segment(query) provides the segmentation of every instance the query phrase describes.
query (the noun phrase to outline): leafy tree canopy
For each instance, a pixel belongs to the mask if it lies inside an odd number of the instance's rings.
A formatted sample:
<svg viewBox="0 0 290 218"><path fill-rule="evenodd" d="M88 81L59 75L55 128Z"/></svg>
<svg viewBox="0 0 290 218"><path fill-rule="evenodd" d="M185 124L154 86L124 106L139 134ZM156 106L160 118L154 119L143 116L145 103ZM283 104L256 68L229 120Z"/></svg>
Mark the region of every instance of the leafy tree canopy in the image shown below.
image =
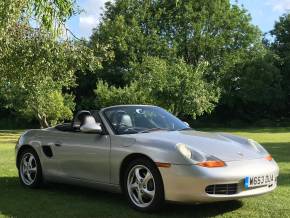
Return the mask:
<svg viewBox="0 0 290 218"><path fill-rule="evenodd" d="M12 32L9 36L12 40L5 45L5 52L0 54L0 77L1 75L0 87L7 103L5 107L10 107L26 116L37 118L41 126L45 127L58 121L71 118L74 107L73 101L74 97L70 94L70 89L75 86L75 71L84 72L88 70L93 70L99 66L99 62L95 57L89 48L81 43L74 43L70 41L56 41L50 34L24 26L18 25L17 30Z"/></svg>
<svg viewBox="0 0 290 218"><path fill-rule="evenodd" d="M182 58L186 64L195 68L201 61L205 61L209 63L208 78L214 81L218 81L223 74L227 73L228 66L240 61L239 57L261 42L261 34L257 27L253 26L250 22L250 17L244 9L235 5L231 5L229 0L178 1L148 0L141 1L123 0L117 0L112 3L107 3L102 22L95 30L91 37L90 44L94 49L96 54L100 54L100 48L106 48L111 55L103 60L102 78L110 83L118 86L127 84L132 78L125 75L132 70L131 63L142 63L145 56L155 56L169 60L173 58L177 59Z"/></svg>
<svg viewBox="0 0 290 218"><path fill-rule="evenodd" d="M284 94L286 97L286 104L288 109L287 111L287 115L289 115L290 101L290 88L289 84L290 78L290 14L284 14L284 15L280 17L279 21L276 22L273 30L270 32L274 38L274 42L270 45L273 52L277 54L279 58L276 62L276 66L280 69L282 77L282 89L284 90Z"/></svg>
<svg viewBox="0 0 290 218"><path fill-rule="evenodd" d="M36 23L43 29L54 32L55 33L59 32L61 28L65 21L77 11L75 7L75 0L16 0L0 0L0 38L8 31L10 27L14 27L16 23L23 22L24 19L28 22L32 20Z"/></svg>
<svg viewBox="0 0 290 218"><path fill-rule="evenodd" d="M245 120L256 120L262 118L270 118L274 114L279 115L279 113L285 109L285 96L282 87L283 78L278 67L275 64L280 58L267 49L266 48L262 54L253 53L244 59L244 61L237 64L231 69L231 74L228 74L225 80L225 87L227 88L224 92L219 107L223 107L226 112L226 116L230 114ZM219 115L222 116L223 112Z"/></svg>
<svg viewBox="0 0 290 218"><path fill-rule="evenodd" d="M275 37L274 40L274 42L272 44L273 48L283 57L290 56L290 14L285 14L278 19L280 20L276 22L273 30L269 32L271 33L271 35Z"/></svg>
<svg viewBox="0 0 290 218"><path fill-rule="evenodd" d="M101 81L97 84L96 95L97 93L97 106L106 106L116 104L154 104L166 108L173 113L180 116L189 115L194 118L198 115L201 115L205 112L211 112L218 100L219 92L213 84L205 82L203 78L207 63L203 62L195 68L190 67L182 59L168 61L157 57L144 57L143 62L134 67L134 76L135 80L123 88L116 88Z"/></svg>

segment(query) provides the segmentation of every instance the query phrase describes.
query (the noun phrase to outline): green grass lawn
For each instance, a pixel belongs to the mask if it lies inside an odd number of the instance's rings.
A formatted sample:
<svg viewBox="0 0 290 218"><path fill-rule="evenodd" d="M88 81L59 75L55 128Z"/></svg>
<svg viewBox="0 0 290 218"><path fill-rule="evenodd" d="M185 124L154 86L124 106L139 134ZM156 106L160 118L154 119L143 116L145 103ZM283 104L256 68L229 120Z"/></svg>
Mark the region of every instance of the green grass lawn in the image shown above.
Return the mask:
<svg viewBox="0 0 290 218"><path fill-rule="evenodd" d="M84 188L65 185L51 184L39 190L32 190L24 188L19 184L15 165L14 148L16 141L21 131L0 131L0 217L165 217L167 218L174 217L238 217L242 216L249 217L290 217L290 128L278 128L256 129L252 129L233 130L223 129L222 131L233 133L254 139L264 145L278 163L280 168L280 175L278 179L278 188L272 193L262 196L244 199L239 201L234 201L218 203L198 205L177 205L169 204L161 211L157 213L148 215L140 213L128 208L125 200L122 195L110 193Z"/></svg>

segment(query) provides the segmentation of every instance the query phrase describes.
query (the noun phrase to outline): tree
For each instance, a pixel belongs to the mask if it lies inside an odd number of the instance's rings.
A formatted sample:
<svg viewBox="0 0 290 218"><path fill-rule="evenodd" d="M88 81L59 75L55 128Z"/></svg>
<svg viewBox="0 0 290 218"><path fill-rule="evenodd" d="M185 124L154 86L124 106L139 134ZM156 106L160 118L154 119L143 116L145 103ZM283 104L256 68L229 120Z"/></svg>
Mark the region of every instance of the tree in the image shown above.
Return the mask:
<svg viewBox="0 0 290 218"><path fill-rule="evenodd" d="M143 1L117 0L112 3L107 3L105 9L103 18L91 37L90 44L96 54L100 54L99 49L105 47L112 55L108 58L104 58L102 63L101 78L112 84L119 86L123 86L129 83L131 78L127 76L128 72L132 71L131 63L142 63L145 56L155 56L169 60L173 58L177 59L182 58L186 64L195 68L200 61L205 61L209 63L209 69L206 77L212 81L220 81L224 74L229 73L227 70L230 66L240 61L242 56L251 48L261 43L261 34L257 27L253 26L250 22L251 19L246 10L236 5L231 5L229 0L206 0L192 1L188 0L182 1L145 0Z"/></svg>
<svg viewBox="0 0 290 218"><path fill-rule="evenodd" d="M285 107L285 95L282 88L282 79L280 69L275 66L279 58L265 47L264 54L254 53L245 58L244 61L237 64L232 68L231 72L226 80L226 84L227 90L224 91L223 97L219 105L220 117L224 116L233 118L234 116L248 121L257 120L263 118L272 118L282 116L281 111L283 111ZM222 110L227 112L223 114Z"/></svg>
<svg viewBox="0 0 290 218"><path fill-rule="evenodd" d="M277 54L280 60L276 61L276 66L281 70L282 78L282 87L285 93L286 97L287 106L288 110L286 111L287 115L289 115L290 103L290 88L289 84L290 78L290 14L285 14L279 18L279 21L275 23L274 29L270 32L272 36L273 38L274 36L274 42L270 45L273 52Z"/></svg>
<svg viewBox="0 0 290 218"><path fill-rule="evenodd" d="M6 44L5 53L0 55L0 71L1 79L0 84L1 92L5 94L5 98L8 103L6 106L15 110L28 117L33 117L38 119L41 127L46 127L50 124L55 124L56 122L71 118L74 107L73 98L70 89L75 86L75 73L77 70L81 72L94 69L99 63L89 48L81 43L74 43L70 41L56 41L49 33L34 29L24 26L18 25L16 30L12 32L9 36L11 40Z"/></svg>
<svg viewBox="0 0 290 218"><path fill-rule="evenodd" d="M64 110L65 115L64 118L71 116L71 109L74 107L71 101L71 97L62 96L62 88L68 88L73 84L74 80L72 70L69 66L73 66L69 62L75 59L68 60L68 56L64 52L72 51L66 43L56 43L56 36L60 33L64 23L68 18L76 12L74 6L75 0L20 0L16 1L12 0L1 0L0 5L0 86L2 96L2 107L7 107L28 114L32 114L38 118L42 127L46 127L49 123L59 119L59 115L51 112L56 110L53 105L65 103L59 110ZM38 31L31 31L30 23L32 22L38 26ZM67 69L68 73L62 73ZM48 123L46 119L49 119Z"/></svg>
<svg viewBox="0 0 290 218"><path fill-rule="evenodd" d="M49 91L36 96L28 95L23 103L22 107L17 108L24 116L33 118L37 118L42 128L45 128L51 125L55 125L59 122L62 122L66 120L71 120L73 115L73 110L75 106L74 99L72 95L67 94L63 94L59 91L49 90Z"/></svg>
<svg viewBox="0 0 290 218"><path fill-rule="evenodd" d="M97 95L97 103L99 107L115 104L154 104L162 106L178 116L182 116L189 115L194 118L206 112L211 112L218 100L219 95L219 91L213 84L205 82L204 78L204 74L207 64L204 62L200 64L194 69L188 65L181 59L169 61L155 57L144 57L144 60L141 64L134 67L134 73L133 77L135 80L123 88L117 88L101 81L97 85L96 93Z"/></svg>
<svg viewBox="0 0 290 218"><path fill-rule="evenodd" d="M75 13L77 12L74 7L75 5L75 0L16 0L0 0L0 40L7 31L12 27L20 21L23 22L25 19L28 23L31 20L33 20L43 29L57 33L59 33L59 31L66 20Z"/></svg>
<svg viewBox="0 0 290 218"><path fill-rule="evenodd" d="M97 83L97 87L95 91L96 96L95 103L95 107L100 108L114 105L131 104L153 104L155 100L151 99L150 100L150 95L144 91L140 90L139 89L139 85L137 82L133 82L129 85L126 86L122 88L116 88L116 87L112 85L108 85L108 83L103 81L104 80L99 80Z"/></svg>

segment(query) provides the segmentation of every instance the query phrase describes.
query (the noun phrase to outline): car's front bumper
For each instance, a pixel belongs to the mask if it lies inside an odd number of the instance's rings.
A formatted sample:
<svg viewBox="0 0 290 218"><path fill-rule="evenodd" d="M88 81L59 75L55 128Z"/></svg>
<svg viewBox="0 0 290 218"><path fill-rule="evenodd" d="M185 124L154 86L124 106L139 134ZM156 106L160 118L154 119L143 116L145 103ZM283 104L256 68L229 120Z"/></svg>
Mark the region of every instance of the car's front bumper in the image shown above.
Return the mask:
<svg viewBox="0 0 290 218"><path fill-rule="evenodd" d="M230 200L259 195L269 192L275 189L277 185L277 177L279 173L279 168L274 160L270 161L263 159L256 159L254 160L235 161L227 162L225 167L213 168L207 168L194 165L173 165L169 168L159 168L163 179L165 195L165 199L169 201L182 202L206 202ZM267 175L272 173L276 179L271 185L245 189L244 180L246 176L254 176ZM236 184L237 190L235 194L208 194L206 191L206 187L213 185L217 185L220 184Z"/></svg>

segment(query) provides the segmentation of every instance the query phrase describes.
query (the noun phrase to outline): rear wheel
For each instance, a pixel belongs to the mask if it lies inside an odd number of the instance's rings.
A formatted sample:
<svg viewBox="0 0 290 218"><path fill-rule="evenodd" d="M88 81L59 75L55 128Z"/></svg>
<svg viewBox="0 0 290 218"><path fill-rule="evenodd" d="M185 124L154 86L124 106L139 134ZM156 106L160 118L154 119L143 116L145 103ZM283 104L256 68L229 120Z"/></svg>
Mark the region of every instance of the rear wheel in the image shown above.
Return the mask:
<svg viewBox="0 0 290 218"><path fill-rule="evenodd" d="M25 187L35 188L39 187L42 183L42 171L41 166L38 155L37 154L32 148L28 148L21 152L20 156L19 171L18 169L20 182Z"/></svg>
<svg viewBox="0 0 290 218"><path fill-rule="evenodd" d="M162 180L161 176L157 168L153 162L144 158L140 159L134 160L129 164L125 172L124 181L124 190L129 203L131 207L140 211L148 212L157 210L163 205L164 201L164 192Z"/></svg>

